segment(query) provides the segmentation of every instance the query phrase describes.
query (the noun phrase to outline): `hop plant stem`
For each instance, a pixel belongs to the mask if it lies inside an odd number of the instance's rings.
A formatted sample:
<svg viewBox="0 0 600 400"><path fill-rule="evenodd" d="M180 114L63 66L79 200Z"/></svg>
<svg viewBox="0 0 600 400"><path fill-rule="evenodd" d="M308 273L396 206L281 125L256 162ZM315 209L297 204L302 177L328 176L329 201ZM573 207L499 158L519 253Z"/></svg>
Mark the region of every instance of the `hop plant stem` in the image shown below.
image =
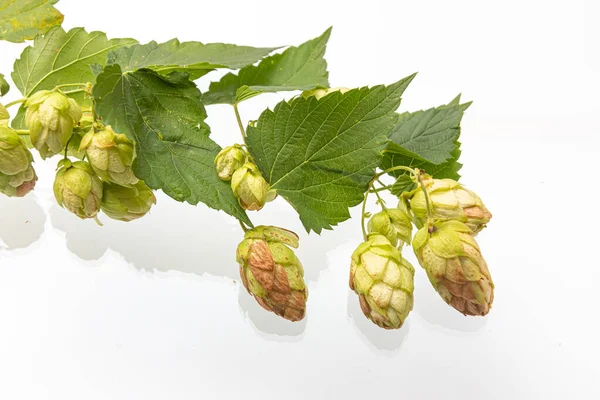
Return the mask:
<svg viewBox="0 0 600 400"><path fill-rule="evenodd" d="M233 107L236 118L240 131L244 143L246 146L246 133L241 118L238 107L238 103L237 102L233 104Z"/></svg>

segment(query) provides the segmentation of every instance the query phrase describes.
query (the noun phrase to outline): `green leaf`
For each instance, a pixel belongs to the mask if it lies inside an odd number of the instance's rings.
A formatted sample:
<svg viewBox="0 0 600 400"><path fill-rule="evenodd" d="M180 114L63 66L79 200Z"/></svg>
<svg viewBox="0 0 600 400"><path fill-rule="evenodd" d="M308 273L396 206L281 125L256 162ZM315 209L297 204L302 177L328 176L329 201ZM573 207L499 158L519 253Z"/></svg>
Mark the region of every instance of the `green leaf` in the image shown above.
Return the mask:
<svg viewBox="0 0 600 400"><path fill-rule="evenodd" d="M417 185L411 178L408 174L404 174L399 176L395 183L391 186L390 191L395 196L399 197L405 192L410 192L414 190L417 186Z"/></svg>
<svg viewBox="0 0 600 400"><path fill-rule="evenodd" d="M384 170L397 166L404 166L421 169L436 178L447 178L459 180L460 176L458 172L463 165L458 161L461 153L459 140L460 132L460 122L465 111L471 103L460 104L460 94L448 104L425 111L419 111L415 113L403 113L390 135L390 140L380 167ZM403 171L394 171L390 174L398 178L407 173Z"/></svg>
<svg viewBox="0 0 600 400"><path fill-rule="evenodd" d="M142 68L149 68L165 75L176 71L190 73L190 79L194 80L217 68L239 69L258 61L278 48L257 48L245 46L239 46L231 44L215 43L204 44L199 42L188 42L180 43L176 38L167 42L160 44L153 42L143 45L136 45L118 50L109 56L109 63L119 64L124 72L133 71Z"/></svg>
<svg viewBox="0 0 600 400"><path fill-rule="evenodd" d="M300 96L288 101L280 102L273 111L267 110L263 112L256 124L248 127L247 140L249 150L263 175L279 195L289 201L298 212L307 231L313 230L318 233L325 229L329 229L350 217L348 209L360 203L380 161L382 151L385 147L387 135L393 127L397 119L395 111L399 106L402 94L415 75L412 75L392 85L355 89L345 93L334 92L318 100L314 97L305 98Z"/></svg>
<svg viewBox="0 0 600 400"><path fill-rule="evenodd" d="M46 32L54 26L62 24L64 17L53 5L59 0L0 0L0 40L5 40L16 43L20 43L32 39L38 35Z"/></svg>
<svg viewBox="0 0 600 400"><path fill-rule="evenodd" d="M9 92L10 88L10 86L8 82L6 80L3 74L0 74L0 97L5 95Z"/></svg>
<svg viewBox="0 0 600 400"><path fill-rule="evenodd" d="M166 194L179 201L186 201L192 204L203 202L210 207L224 211L250 225L250 221L234 196L229 184L221 181L217 176L214 160L221 148L209 138L210 129L205 122L206 112L200 100L200 92L184 73L174 73L168 76L162 76L153 70L143 69L133 72L123 73L118 65L109 65L98 77L93 93L97 106L97 111L105 124L110 125L118 132L125 134L136 143L137 158L134 164L134 173L154 189L162 189Z"/></svg>
<svg viewBox="0 0 600 400"><path fill-rule="evenodd" d="M36 38L33 45L25 48L20 57L15 63L12 75L13 81L22 94L26 97L40 90L51 90L59 85L79 83L95 82L96 77L89 65L94 64L105 64L108 51L136 43L135 39L116 39L108 40L105 33L95 32L88 33L82 28L75 28L66 33L61 27L55 27L42 36ZM12 124L15 129L24 129L24 109L22 106ZM84 106L89 106L89 103L85 102L83 93L69 95Z"/></svg>
<svg viewBox="0 0 600 400"><path fill-rule="evenodd" d="M297 90L307 90L329 86L327 64L323 57L325 52L327 43L331 33L331 27L321 35L297 47L290 47L280 54L276 54L264 59L256 66L248 66L241 69L237 75L230 73L226 75L218 82L211 83L209 91L203 95L203 104L232 104L243 101L264 92L292 91Z"/></svg>
<svg viewBox="0 0 600 400"><path fill-rule="evenodd" d="M469 107L471 103L460 104L460 95L447 105L422 111L401 114L399 120L389 136L390 140L387 152L407 155L407 150L424 160L437 165L443 163L452 158L452 153L455 149L455 144L460 134L460 124L464 111Z"/></svg>

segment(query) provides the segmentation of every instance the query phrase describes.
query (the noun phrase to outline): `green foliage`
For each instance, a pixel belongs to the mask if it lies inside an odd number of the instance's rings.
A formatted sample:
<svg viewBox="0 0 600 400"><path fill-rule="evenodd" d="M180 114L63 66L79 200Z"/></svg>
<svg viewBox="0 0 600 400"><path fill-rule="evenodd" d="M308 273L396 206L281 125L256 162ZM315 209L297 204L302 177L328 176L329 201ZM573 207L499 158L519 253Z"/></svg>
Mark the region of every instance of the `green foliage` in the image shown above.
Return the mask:
<svg viewBox="0 0 600 400"><path fill-rule="evenodd" d="M218 82L211 83L210 90L203 97L203 103L208 104L233 104L250 98L264 92L307 90L329 86L328 80L327 63L323 57L326 49L327 42L331 33L331 27L321 35L297 47L290 47L280 54L276 54L264 59L256 66L248 66L241 69L237 75L230 73L226 75Z"/></svg>
<svg viewBox="0 0 600 400"><path fill-rule="evenodd" d="M10 88L10 86L8 82L6 80L3 74L0 74L0 97L5 95L9 92Z"/></svg>
<svg viewBox="0 0 600 400"><path fill-rule="evenodd" d="M381 166L383 170L401 165L424 170L429 174L437 178L448 178L457 180L461 177L458 172L462 166L458 161L461 153L459 140L460 132L460 123L465 110L470 106L471 102L460 104L460 95L446 105L412 113L403 113L389 136L390 140ZM397 177L403 175L405 171L393 171L391 174ZM393 190L397 191L402 186L398 186Z"/></svg>
<svg viewBox="0 0 600 400"><path fill-rule="evenodd" d="M110 63L119 64L124 72L133 71L143 68L148 68L165 75L176 71L190 73L190 79L194 80L217 68L238 69L253 64L278 48L258 48L219 43L204 44L199 42L187 42L181 43L176 38L167 42L160 44L153 42L143 45L134 45L127 48L122 48L112 53L109 58Z"/></svg>
<svg viewBox="0 0 600 400"><path fill-rule="evenodd" d="M137 177L145 181L148 186L154 189L162 189L166 194L179 201L186 201L193 205L202 202L213 208L222 210L251 225L250 221L234 196L229 185L218 178L214 161L221 148L209 138L210 129L205 122L206 112L200 100L200 92L186 74L174 72L167 77L145 68L134 72L123 73L118 65L109 65L98 77L93 93L99 115L105 124L111 125L116 132L125 134L136 143L137 158L134 164L134 171Z"/></svg>
<svg viewBox="0 0 600 400"><path fill-rule="evenodd" d="M263 112L255 126L249 126L247 141L250 153L272 188L289 201L298 212L307 231L313 230L318 233L325 229L329 229L350 217L348 209L360 203L380 161L382 151L386 145L386 138L397 120L396 110L400 103L402 94L415 75L412 75L392 85L357 89L344 93L334 92L321 99L300 97L279 103L274 109Z"/></svg>
<svg viewBox="0 0 600 400"><path fill-rule="evenodd" d="M53 5L59 0L0 0L0 40L6 40L11 42L18 43L33 39L36 35L44 33L54 26L62 24L64 17Z"/></svg>
<svg viewBox="0 0 600 400"><path fill-rule="evenodd" d="M414 190L417 186L417 185L411 178L408 174L403 174L398 177L395 183L391 186L390 191L395 196L399 197L405 192L410 192Z"/></svg>

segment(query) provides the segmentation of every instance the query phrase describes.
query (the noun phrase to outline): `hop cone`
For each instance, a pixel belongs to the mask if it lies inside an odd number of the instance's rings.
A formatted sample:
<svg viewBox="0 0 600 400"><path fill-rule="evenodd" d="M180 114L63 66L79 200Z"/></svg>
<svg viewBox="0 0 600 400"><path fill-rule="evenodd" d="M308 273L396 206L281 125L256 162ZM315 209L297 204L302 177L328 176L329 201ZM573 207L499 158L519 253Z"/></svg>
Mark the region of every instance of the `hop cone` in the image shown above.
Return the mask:
<svg viewBox="0 0 600 400"><path fill-rule="evenodd" d="M31 142L40 153L43 158L50 157L63 151L73 131L74 126L78 123L82 116L82 111L78 104L72 99L57 91L42 90L31 96L25 103L27 109L25 117L25 122L30 131Z"/></svg>
<svg viewBox="0 0 600 400"><path fill-rule="evenodd" d="M378 233L386 237L394 247L401 246L405 243L410 243L412 232L412 222L410 217L406 211L401 202L397 208L391 209L386 209L373 215L369 221L368 226L369 233Z"/></svg>
<svg viewBox="0 0 600 400"><path fill-rule="evenodd" d="M486 263L480 252L479 246L471 234L471 229L463 223L456 221L449 221L435 225L430 234L427 227L420 229L413 239L413 248L421 266L425 269L430 281L436 290L447 303L465 315L484 315L488 313L491 307L494 295L493 290L494 286Z"/></svg>
<svg viewBox="0 0 600 400"><path fill-rule="evenodd" d="M58 170L54 184L54 193L57 201L60 206L67 209L81 218L95 218L100 208L103 192L102 181L97 177L89 163L81 161L78 161L73 163L69 160L63 160L58 164L61 168Z"/></svg>
<svg viewBox="0 0 600 400"><path fill-rule="evenodd" d="M92 129L82 138L81 142L80 149L85 149L90 164L94 170L103 181L108 182L112 182L122 186L129 186L138 183L138 178L133 174L132 167L134 156L134 144L123 134L116 134L110 126L106 126L99 130Z"/></svg>
<svg viewBox="0 0 600 400"><path fill-rule="evenodd" d="M240 145L236 144L235 145L227 147L219 152L215 159L215 163L218 175L219 178L224 181L228 181L232 179L233 174L244 165L247 155L243 148Z"/></svg>
<svg viewBox="0 0 600 400"><path fill-rule="evenodd" d="M262 209L265 203L270 200L269 185L260 172L255 164L247 161L243 166L234 172L231 181L231 187L241 206L247 210L258 210Z"/></svg>
<svg viewBox="0 0 600 400"><path fill-rule="evenodd" d="M308 293L303 277L304 273L302 266L291 247L298 248L298 236L294 233L281 228L270 226L259 226L245 233L245 238L239 245L237 249L237 260L240 265L240 274L244 286L263 308L291 321L298 321L304 318Z"/></svg>
<svg viewBox="0 0 600 400"><path fill-rule="evenodd" d="M113 183L104 182L103 187L103 195L101 205L102 211L112 219L128 222L140 218L149 212L153 204L156 204L156 199L151 189L142 181L138 181L135 185L128 187L121 186Z"/></svg>
<svg viewBox="0 0 600 400"><path fill-rule="evenodd" d="M472 231L474 235L483 229L490 220L492 216L483 203L477 194L463 187L459 182L449 179L433 179L429 177L423 181L428 192L431 202L433 218L437 220L455 220L465 223ZM425 197L423 191L418 189L410 201L411 209L417 218L424 224L427 218L427 209Z"/></svg>
<svg viewBox="0 0 600 400"><path fill-rule="evenodd" d="M366 317L379 326L386 329L397 329L401 327L413 306L414 274L414 268L408 261L403 258L400 252L385 236L376 233L368 235L368 240L360 244L352 256L350 276L350 288L355 291L359 298L361 308Z"/></svg>
<svg viewBox="0 0 600 400"><path fill-rule="evenodd" d="M14 130L0 123L0 192L8 196L22 197L28 193L34 188L37 178L34 170L32 166L32 156L25 143Z"/></svg>

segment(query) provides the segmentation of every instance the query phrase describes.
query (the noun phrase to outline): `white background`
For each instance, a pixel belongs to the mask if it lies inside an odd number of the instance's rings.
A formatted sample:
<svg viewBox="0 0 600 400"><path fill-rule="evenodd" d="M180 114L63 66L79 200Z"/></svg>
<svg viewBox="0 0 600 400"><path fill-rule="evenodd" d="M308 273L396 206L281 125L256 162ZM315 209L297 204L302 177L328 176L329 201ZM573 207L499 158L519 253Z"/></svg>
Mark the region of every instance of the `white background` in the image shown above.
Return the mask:
<svg viewBox="0 0 600 400"><path fill-rule="evenodd" d="M106 31L110 37L134 37L142 42L171 39L230 42L258 46L299 44L334 26L327 53L332 86L359 86L393 82L418 70L419 75L405 94L402 110L415 110L445 103L462 91L464 100L475 100L463 119L463 182L479 193L495 217L478 237L496 285L496 299L490 315L484 318L466 318L444 304L430 286L423 271L417 267L414 311L401 331L381 331L362 316L355 295L348 290L349 256L361 240L359 212L332 232L307 236L290 206L282 200L270 204L254 221L281 225L301 233L299 256L304 264L310 293L306 320L293 325L261 310L240 286L234 252L242 234L234 218L204 207L179 204L160 193L152 215L128 225L103 218L104 227L80 220L56 206L51 190L56 160L35 163L40 178L34 194L22 199L0 198L0 399L265 399L377 398L512 399L599 399L598 284L600 280L598 163L600 154L600 6L597 1L360 1L236 1L210 2L171 0L167 2L62 0L57 6L66 16L64 26ZM229 106L212 106L208 123L220 145L238 141L238 130ZM243 119L253 119L283 96L265 95L242 104ZM8 74L24 46L0 42L0 72ZM403 252L417 266L411 248ZM18 98L15 87L7 98Z"/></svg>

